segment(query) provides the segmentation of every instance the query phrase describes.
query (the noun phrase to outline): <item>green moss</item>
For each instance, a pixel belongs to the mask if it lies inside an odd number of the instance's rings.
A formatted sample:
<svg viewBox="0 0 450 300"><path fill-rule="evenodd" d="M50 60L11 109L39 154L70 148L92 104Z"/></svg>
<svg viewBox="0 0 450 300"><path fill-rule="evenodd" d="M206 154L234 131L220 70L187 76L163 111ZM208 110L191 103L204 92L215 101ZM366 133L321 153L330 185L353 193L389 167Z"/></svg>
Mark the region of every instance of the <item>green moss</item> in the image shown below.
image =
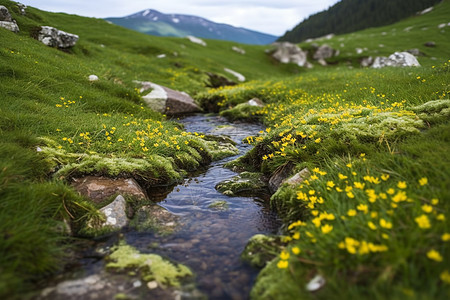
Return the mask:
<svg viewBox="0 0 450 300"><path fill-rule="evenodd" d="M146 158L116 157L111 157L105 154L95 153L91 154L83 153L70 153L63 149L48 146L40 148L45 160L49 162L53 168L55 178L66 178L77 175L77 176L93 174L113 177L129 175L139 180L147 182L172 183L182 178L183 173L177 172L174 168L173 160L154 154ZM51 145L51 140L45 139L46 143Z"/></svg>
<svg viewBox="0 0 450 300"><path fill-rule="evenodd" d="M216 189L220 192L224 194L229 196L248 195L257 195L263 193L267 193L267 187L266 183L262 179L262 173L242 172L242 173L228 180L223 181L216 185Z"/></svg>
<svg viewBox="0 0 450 300"><path fill-rule="evenodd" d="M418 106L413 107L410 109L417 114L419 118L431 124L439 123L446 121L450 118L450 99L440 100L430 101Z"/></svg>
<svg viewBox="0 0 450 300"><path fill-rule="evenodd" d="M172 263L155 254L142 254L133 247L122 242L121 242L114 251L108 258L110 261L106 266L107 270L120 272L121 271L125 271L136 270L140 273L142 280L148 282L153 280L157 281L159 285L163 287L172 286L176 287L180 286L180 279L185 277L192 276L192 272L184 265Z"/></svg>
<svg viewBox="0 0 450 300"><path fill-rule="evenodd" d="M281 300L293 300L302 299L300 296L304 293L302 285L297 282L291 274L284 269L278 269L277 266L278 259L276 258L267 264L267 266L260 272L252 289L250 295L250 299Z"/></svg>
<svg viewBox="0 0 450 300"><path fill-rule="evenodd" d="M224 211L224 210L228 210L229 207L228 202L224 201L215 201L215 202L209 205L208 208L215 210Z"/></svg>
<svg viewBox="0 0 450 300"><path fill-rule="evenodd" d="M226 142L226 143L221 142L217 141L208 141L206 142L208 151L211 155L213 160L216 161L229 156L238 155L239 151L234 145L234 144Z"/></svg>
<svg viewBox="0 0 450 300"><path fill-rule="evenodd" d="M255 267L262 268L270 261L276 257L280 251L281 241L280 236L269 236L261 234L257 234L250 238L244 250L241 255L241 259L247 262L251 265Z"/></svg>
<svg viewBox="0 0 450 300"><path fill-rule="evenodd" d="M262 116L258 113L261 111L261 107L257 106L253 106L247 103L240 103L234 107L220 112L220 115L227 118L228 120L233 121L240 120L251 121L255 121L259 120Z"/></svg>

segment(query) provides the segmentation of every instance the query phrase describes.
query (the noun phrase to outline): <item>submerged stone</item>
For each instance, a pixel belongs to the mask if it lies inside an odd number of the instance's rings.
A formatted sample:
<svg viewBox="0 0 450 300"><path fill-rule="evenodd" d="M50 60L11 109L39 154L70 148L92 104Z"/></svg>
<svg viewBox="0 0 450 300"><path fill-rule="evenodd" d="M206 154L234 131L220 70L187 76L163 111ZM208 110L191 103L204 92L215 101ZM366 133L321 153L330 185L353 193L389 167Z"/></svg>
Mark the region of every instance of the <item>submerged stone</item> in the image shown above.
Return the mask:
<svg viewBox="0 0 450 300"><path fill-rule="evenodd" d="M223 181L216 185L216 189L220 192L224 194L229 196L252 195L268 194L267 186L265 181L263 180L263 176L261 173L243 172L242 173L227 180Z"/></svg>
<svg viewBox="0 0 450 300"><path fill-rule="evenodd" d="M181 225L179 221L179 217L171 213L164 208L158 205L154 204L155 205L147 205L140 208L136 213L133 219L130 224L130 226L135 228L139 231L152 231L160 235L169 235L175 232Z"/></svg>
<svg viewBox="0 0 450 300"><path fill-rule="evenodd" d="M208 206L209 208L214 210L221 211L228 210L229 207L228 202L224 201L216 201L214 202Z"/></svg>

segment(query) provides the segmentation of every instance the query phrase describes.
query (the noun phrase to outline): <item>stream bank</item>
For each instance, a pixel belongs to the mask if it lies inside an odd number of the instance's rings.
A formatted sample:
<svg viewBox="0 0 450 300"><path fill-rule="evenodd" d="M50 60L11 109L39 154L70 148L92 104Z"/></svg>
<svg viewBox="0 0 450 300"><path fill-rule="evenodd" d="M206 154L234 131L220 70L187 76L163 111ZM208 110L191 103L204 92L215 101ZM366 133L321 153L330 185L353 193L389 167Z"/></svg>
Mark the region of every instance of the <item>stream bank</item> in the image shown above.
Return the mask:
<svg viewBox="0 0 450 300"><path fill-rule="evenodd" d="M237 145L239 154L212 163L206 170L200 171L183 180L181 184L167 188L157 189L149 188L147 193L151 201L157 204L165 220L164 224L170 227L158 228L148 223L150 216L148 210L155 210L146 206L139 209L131 223L119 233L95 242L91 249L85 251L78 262L76 269L60 277L65 279L41 293L40 299L75 299L81 296L93 299L109 299L113 297L127 299L146 299L153 296L163 299L247 299L258 271L243 261L240 257L249 239L256 234L273 234L278 232L280 222L275 213L271 211L263 197L230 197L222 194L215 189L216 185L225 180L232 178L236 173L222 166L227 163L246 153L252 146L241 142L245 137L256 134L263 129L259 124L231 123L219 116L193 115L180 120L186 131L217 135L229 136ZM171 261L174 265L178 263L189 268L194 275L181 280L181 285L168 288L151 280L147 281L142 277L143 269L116 272L109 269L111 256L118 244L132 246L133 255L142 256L149 254L156 254ZM92 291L82 285L94 287Z"/></svg>

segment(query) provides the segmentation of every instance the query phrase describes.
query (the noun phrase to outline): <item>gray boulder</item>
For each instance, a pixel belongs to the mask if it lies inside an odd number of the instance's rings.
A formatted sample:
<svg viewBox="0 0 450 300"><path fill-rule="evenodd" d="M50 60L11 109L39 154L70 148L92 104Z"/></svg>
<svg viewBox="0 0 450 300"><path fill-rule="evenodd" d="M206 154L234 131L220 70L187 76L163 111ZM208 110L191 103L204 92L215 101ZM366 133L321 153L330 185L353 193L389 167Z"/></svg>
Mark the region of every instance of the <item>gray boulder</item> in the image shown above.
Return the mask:
<svg viewBox="0 0 450 300"><path fill-rule="evenodd" d="M424 46L434 48L432 47L436 47L436 43L433 41L428 41L430 42L426 42L424 45Z"/></svg>
<svg viewBox="0 0 450 300"><path fill-rule="evenodd" d="M365 57L361 59L360 63L361 67L368 67L372 65L374 61L373 57L369 56L371 57Z"/></svg>
<svg viewBox="0 0 450 300"><path fill-rule="evenodd" d="M19 28L15 20L13 20L11 15L10 15L9 11L5 6L1 5L0 6L0 27L2 27L6 29L16 33L19 32Z"/></svg>
<svg viewBox="0 0 450 300"><path fill-rule="evenodd" d="M287 42L283 42L279 43L275 43L272 45L276 46L276 50L271 56L282 63L294 63L301 67L308 67L312 66L307 62L307 52L301 50L297 45Z"/></svg>
<svg viewBox="0 0 450 300"><path fill-rule="evenodd" d="M51 47L66 48L74 47L79 38L79 36L77 35L65 32L49 26L42 26L40 31L38 32L37 39L46 45Z"/></svg>
<svg viewBox="0 0 450 300"><path fill-rule="evenodd" d="M316 60L324 60L330 58L334 56L336 52L336 50L325 44L319 47L314 54L313 57Z"/></svg>
<svg viewBox="0 0 450 300"><path fill-rule="evenodd" d="M12 17L9 12L9 10L5 7L6 6L0 5L0 21L12 22L13 21Z"/></svg>
<svg viewBox="0 0 450 300"><path fill-rule="evenodd" d="M127 209L126 201L123 196L120 195L115 198L115 200L108 205L99 210L106 216L106 220L102 226L109 226L115 229L120 229L128 225L128 220L126 211Z"/></svg>
<svg viewBox="0 0 450 300"><path fill-rule="evenodd" d="M158 85L154 83L150 82L138 82L142 85L141 92L151 89L153 90L149 93L141 98L146 102L147 106L151 108L156 111L169 115L173 115L186 114L201 111L200 107L199 107L189 95L183 92L176 91L166 87Z"/></svg>
<svg viewBox="0 0 450 300"><path fill-rule="evenodd" d="M389 56L388 58L384 57L376 57L374 63L372 64L372 68L393 67L403 67L416 66L420 66L420 65L415 56L407 52L395 52L395 53Z"/></svg>

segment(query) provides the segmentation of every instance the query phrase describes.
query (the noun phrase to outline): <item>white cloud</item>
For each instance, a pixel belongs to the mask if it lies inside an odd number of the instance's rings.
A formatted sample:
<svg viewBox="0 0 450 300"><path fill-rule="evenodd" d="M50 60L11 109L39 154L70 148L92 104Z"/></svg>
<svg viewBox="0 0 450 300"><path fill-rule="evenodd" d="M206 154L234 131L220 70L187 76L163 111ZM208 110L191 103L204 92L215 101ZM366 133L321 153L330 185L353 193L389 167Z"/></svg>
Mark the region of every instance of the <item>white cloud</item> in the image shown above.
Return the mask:
<svg viewBox="0 0 450 300"><path fill-rule="evenodd" d="M224 23L253 30L276 35L282 35L285 31L289 30L311 14L326 9L339 0L227 0L216 1L212 0L167 0L163 1L147 0L131 0L127 1L115 0L21 0L22 3L44 10L56 12L63 12L85 16L102 18L115 16L120 17L150 8L166 13L185 14L199 16L215 22Z"/></svg>

